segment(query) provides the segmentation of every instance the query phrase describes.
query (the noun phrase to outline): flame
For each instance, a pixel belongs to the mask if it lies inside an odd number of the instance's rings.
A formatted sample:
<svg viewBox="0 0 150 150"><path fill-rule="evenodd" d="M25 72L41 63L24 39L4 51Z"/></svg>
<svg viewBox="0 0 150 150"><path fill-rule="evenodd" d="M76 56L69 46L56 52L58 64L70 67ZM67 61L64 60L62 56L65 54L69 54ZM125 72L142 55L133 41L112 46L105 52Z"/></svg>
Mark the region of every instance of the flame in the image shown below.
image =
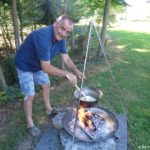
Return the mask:
<svg viewBox="0 0 150 150"><path fill-rule="evenodd" d="M88 124L88 126L91 130L93 127L93 125L91 120L88 120L87 122Z"/></svg>
<svg viewBox="0 0 150 150"><path fill-rule="evenodd" d="M84 108L80 108L78 112L78 117L80 124L80 125L83 129L85 126L84 121L85 123L85 117Z"/></svg>
<svg viewBox="0 0 150 150"><path fill-rule="evenodd" d="M85 111L85 109L81 107L78 112L78 120L79 118L80 127L84 128L87 127L90 129L94 128L93 127L92 120L91 119L92 113L88 111Z"/></svg>

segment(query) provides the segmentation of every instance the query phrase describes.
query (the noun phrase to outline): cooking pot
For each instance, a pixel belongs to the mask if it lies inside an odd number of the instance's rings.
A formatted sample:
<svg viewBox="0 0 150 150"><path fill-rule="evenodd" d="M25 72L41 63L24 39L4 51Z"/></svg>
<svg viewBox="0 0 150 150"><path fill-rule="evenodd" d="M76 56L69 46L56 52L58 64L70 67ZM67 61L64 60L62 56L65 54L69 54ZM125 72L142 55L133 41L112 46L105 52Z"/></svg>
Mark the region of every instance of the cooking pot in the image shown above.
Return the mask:
<svg viewBox="0 0 150 150"><path fill-rule="evenodd" d="M75 98L79 101L80 101L80 106L84 107L85 108L92 107L96 105L99 100L102 96L102 91L100 90L95 89L97 88L89 87L85 87L83 88L79 91L80 90L76 90L74 93ZM88 98L83 97L81 94L82 91L87 97Z"/></svg>

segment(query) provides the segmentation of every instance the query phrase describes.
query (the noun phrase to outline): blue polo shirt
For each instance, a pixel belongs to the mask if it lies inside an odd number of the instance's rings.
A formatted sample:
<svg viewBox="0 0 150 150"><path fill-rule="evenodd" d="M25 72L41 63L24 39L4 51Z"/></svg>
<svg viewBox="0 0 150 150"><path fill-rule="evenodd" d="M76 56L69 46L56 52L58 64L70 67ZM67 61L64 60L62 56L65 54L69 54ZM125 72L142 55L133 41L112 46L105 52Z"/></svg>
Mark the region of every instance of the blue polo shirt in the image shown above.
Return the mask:
<svg viewBox="0 0 150 150"><path fill-rule="evenodd" d="M41 70L41 66L40 61L51 61L56 55L61 53L65 54L67 53L66 44L65 40L57 41L54 40L54 33L53 26L51 25L49 26L47 26L34 31L29 34L19 48L16 54L15 61L17 68L23 71L27 71L36 72L40 70Z"/></svg>

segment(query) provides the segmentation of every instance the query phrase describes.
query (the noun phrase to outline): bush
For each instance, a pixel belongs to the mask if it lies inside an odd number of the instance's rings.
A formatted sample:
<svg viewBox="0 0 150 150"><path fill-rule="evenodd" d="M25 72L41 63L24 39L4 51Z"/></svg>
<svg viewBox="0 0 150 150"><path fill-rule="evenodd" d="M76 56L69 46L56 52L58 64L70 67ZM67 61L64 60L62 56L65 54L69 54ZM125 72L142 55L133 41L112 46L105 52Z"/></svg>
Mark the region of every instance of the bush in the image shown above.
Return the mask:
<svg viewBox="0 0 150 150"><path fill-rule="evenodd" d="M0 95L0 107L5 105L6 104L10 102L18 102L23 99L23 95L20 90L18 86L19 85L14 85L12 86L8 86L8 88L6 92L1 92Z"/></svg>
<svg viewBox="0 0 150 150"><path fill-rule="evenodd" d="M14 62L14 56L12 56L7 58L3 61L2 66L2 67L4 75L7 85L12 85L16 83L17 83L17 75L16 68Z"/></svg>

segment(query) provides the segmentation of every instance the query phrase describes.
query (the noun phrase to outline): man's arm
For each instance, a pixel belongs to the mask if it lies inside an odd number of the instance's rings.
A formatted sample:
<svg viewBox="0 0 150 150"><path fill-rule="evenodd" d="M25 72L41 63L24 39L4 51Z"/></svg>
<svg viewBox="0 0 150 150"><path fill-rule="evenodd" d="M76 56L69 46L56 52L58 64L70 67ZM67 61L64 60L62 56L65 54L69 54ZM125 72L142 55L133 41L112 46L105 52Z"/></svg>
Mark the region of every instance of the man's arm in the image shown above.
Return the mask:
<svg viewBox="0 0 150 150"><path fill-rule="evenodd" d="M70 81L73 85L77 84L77 79L75 75L67 71L63 70L60 69L52 65L51 64L49 61L41 61L41 66L43 71L48 74L50 75L62 77L67 77L68 79L68 76Z"/></svg>
<svg viewBox="0 0 150 150"><path fill-rule="evenodd" d="M66 66L70 69L74 71L79 79L83 79L81 78L85 79L86 78L82 73L76 66L68 54L61 54L62 59Z"/></svg>

